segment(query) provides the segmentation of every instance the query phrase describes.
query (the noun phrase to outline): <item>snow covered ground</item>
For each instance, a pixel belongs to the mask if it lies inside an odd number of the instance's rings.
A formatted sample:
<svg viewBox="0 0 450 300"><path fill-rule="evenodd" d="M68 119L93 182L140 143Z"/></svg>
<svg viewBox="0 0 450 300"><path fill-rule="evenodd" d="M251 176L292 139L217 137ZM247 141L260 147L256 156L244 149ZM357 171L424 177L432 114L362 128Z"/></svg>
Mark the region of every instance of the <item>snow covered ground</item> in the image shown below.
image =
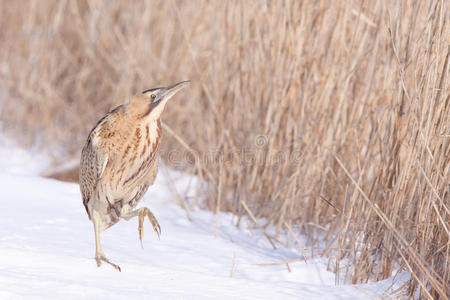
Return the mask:
<svg viewBox="0 0 450 300"><path fill-rule="evenodd" d="M326 270L326 259L315 259L290 263L291 273L282 265L260 266L264 264L298 258L300 254L294 248L274 250L259 232L247 230L244 224L240 229L233 225L233 215L220 213L219 235L214 237L216 217L212 212L198 210L190 213L190 221L185 212L176 202L167 182L174 180L179 193L185 193L190 177L173 172L160 172L156 182L149 190L141 204L151 208L162 227L161 241L154 233L149 222L145 222L144 250L140 246L137 228L137 220L121 221L101 235L105 255L113 262L119 264L122 269L121 274L107 264L97 268L94 258L94 235L92 223L88 219L82 203L78 185L44 178L37 176L43 165L42 159L20 149L2 145L0 152L0 299L50 299L227 299L372 299L381 297L392 280L356 286L345 285L335 286L334 274ZM234 269L232 278L229 272Z"/></svg>

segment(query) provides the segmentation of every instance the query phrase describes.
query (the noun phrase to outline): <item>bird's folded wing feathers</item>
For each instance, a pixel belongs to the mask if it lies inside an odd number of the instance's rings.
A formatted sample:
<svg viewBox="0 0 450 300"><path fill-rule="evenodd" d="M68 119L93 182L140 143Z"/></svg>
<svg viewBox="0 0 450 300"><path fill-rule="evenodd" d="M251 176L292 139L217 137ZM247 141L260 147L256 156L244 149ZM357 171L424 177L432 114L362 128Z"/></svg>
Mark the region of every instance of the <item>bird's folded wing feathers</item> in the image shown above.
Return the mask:
<svg viewBox="0 0 450 300"><path fill-rule="evenodd" d="M94 130L89 137L87 142L82 151L82 154L80 168L80 185L83 199L83 203L86 207L96 188L97 184L101 178L108 162L108 154L102 152L100 148L97 145L95 136L97 132Z"/></svg>

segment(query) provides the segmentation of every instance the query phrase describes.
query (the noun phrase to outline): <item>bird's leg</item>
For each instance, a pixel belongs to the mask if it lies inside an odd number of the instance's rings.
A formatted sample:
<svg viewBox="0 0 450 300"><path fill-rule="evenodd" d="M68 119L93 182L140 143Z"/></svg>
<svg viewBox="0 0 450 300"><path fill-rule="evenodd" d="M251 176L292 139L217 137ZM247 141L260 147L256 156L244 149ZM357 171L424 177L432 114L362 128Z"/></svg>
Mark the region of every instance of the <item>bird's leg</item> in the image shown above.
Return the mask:
<svg viewBox="0 0 450 300"><path fill-rule="evenodd" d="M101 265L101 261L103 261L109 264L114 267L114 268L120 272L121 268L117 265L111 262L105 257L101 247L100 240L100 218L98 214L94 209L93 211L93 219L95 235L96 249L95 260L96 258L97 266L100 267Z"/></svg>
<svg viewBox="0 0 450 300"><path fill-rule="evenodd" d="M141 245L142 249L143 248L142 239L144 235L144 230L143 223L146 216L147 216L152 225L154 230L157 234L159 239L160 237L161 231L160 226L157 220L153 214L148 208L144 207L141 208L136 210L135 210L121 216L126 220L129 220L134 217L138 216L139 218L139 226L138 228Z"/></svg>

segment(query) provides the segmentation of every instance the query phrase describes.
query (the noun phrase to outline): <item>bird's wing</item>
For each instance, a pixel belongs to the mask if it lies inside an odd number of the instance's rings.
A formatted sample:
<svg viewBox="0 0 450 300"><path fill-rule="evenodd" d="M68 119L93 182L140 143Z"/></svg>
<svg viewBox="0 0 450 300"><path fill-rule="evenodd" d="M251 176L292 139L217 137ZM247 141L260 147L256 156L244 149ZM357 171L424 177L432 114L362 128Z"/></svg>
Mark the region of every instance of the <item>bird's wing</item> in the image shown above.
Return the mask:
<svg viewBox="0 0 450 300"><path fill-rule="evenodd" d="M102 153L90 137L87 142L82 151L80 167L80 187L82 195L84 205L90 219L90 215L87 206L88 203L96 189L97 184L101 177L103 173L108 161L108 157L106 153Z"/></svg>
<svg viewBox="0 0 450 300"><path fill-rule="evenodd" d="M81 193L82 193L83 203L86 209L89 218L91 218L87 205L96 190L97 184L101 178L108 163L108 153L101 149L98 145L98 133L103 124L107 122L111 115L117 112L120 106L101 119L91 131L84 147L82 151L80 165L79 177Z"/></svg>

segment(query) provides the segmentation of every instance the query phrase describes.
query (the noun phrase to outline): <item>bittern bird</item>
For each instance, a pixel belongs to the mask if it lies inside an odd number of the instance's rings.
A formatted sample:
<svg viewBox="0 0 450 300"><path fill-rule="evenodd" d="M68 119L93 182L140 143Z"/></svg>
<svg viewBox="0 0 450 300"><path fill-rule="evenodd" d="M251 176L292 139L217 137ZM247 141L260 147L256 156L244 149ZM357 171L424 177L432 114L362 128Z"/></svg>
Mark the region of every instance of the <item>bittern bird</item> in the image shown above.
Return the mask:
<svg viewBox="0 0 450 300"><path fill-rule="evenodd" d="M93 223L94 227L96 248L95 257L98 267L104 261L120 271L120 267L107 259L102 250L100 242L100 233L115 224L121 219L129 220L134 217L139 216L138 232L141 244L144 231L143 224L146 215L151 223L155 232L160 236L160 225L151 211L145 207L134 209L157 176L157 155L161 137L161 115L169 99L188 84L188 81L183 81L168 87L154 88L146 90L135 96L126 104L120 105L102 118L98 122L89 134L85 145L82 151L79 175L82 198L89 218Z"/></svg>

